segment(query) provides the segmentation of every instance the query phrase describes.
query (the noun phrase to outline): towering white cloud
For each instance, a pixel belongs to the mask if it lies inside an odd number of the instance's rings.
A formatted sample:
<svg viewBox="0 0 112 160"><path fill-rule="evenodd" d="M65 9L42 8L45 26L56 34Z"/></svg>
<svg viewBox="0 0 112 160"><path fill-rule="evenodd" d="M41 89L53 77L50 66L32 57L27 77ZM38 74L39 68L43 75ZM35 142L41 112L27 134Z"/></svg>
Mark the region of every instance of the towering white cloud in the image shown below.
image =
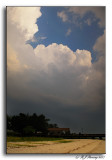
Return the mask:
<svg viewBox="0 0 112 160"><path fill-rule="evenodd" d="M42 65L39 67L44 66L45 66L46 69L50 64L54 64L57 68L59 68L60 71L64 66L68 65L72 65L76 59L76 55L75 54L71 49L66 46L62 45L64 44L59 44L59 45L55 43L52 44L46 47L43 45L38 45L34 51L37 59L41 61Z"/></svg>
<svg viewBox="0 0 112 160"><path fill-rule="evenodd" d="M8 71L11 70L12 71L16 71L16 72L20 70L20 63L18 59L17 60L17 55L13 48L11 47L9 43L7 43L7 65Z"/></svg>
<svg viewBox="0 0 112 160"><path fill-rule="evenodd" d="M37 18L38 18L42 15L40 11L40 7L8 7L7 10L8 19L10 17L11 22L14 24L16 24L18 29L21 30L24 35L26 40L28 40L32 38L33 38L34 33L38 31L38 27L36 23L35 25Z"/></svg>
<svg viewBox="0 0 112 160"><path fill-rule="evenodd" d="M96 108L101 106L104 95L100 94L104 85L101 82L103 76L101 70L97 70L96 64L92 64L91 61L92 57L90 52L86 50L82 50L78 49L74 52L69 47L62 44L58 44L54 43L49 45L46 47L43 45L39 45L34 49L29 45L25 43L25 39L33 37L35 30L33 26L31 25L34 30L30 30L28 24L33 23L35 27L34 22L38 16L38 14L36 18L37 10L40 11L40 8L34 9L33 10L32 16L33 20L26 20L30 18L27 16L22 17L22 13L26 11L26 7L25 7L20 15L18 8L17 10L12 8L12 11L9 11L8 21L8 36L7 38L9 46L8 47L8 68L9 66L8 73L8 95L14 99L29 100L36 103L38 102L45 103L49 101L55 101L66 106L70 106L71 105L77 107L81 107L83 106L92 109ZM15 12L15 15L11 14ZM24 24L22 22L24 18ZM28 12L29 8L28 7L27 12Z"/></svg>

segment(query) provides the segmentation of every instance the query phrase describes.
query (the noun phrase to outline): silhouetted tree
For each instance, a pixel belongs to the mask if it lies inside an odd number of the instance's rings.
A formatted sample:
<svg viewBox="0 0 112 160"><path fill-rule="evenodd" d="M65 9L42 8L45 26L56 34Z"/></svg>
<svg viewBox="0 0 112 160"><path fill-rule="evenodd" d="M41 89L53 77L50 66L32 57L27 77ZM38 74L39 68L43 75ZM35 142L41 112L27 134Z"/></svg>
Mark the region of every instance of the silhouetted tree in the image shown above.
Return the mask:
<svg viewBox="0 0 112 160"><path fill-rule="evenodd" d="M48 119L42 114L38 116L35 112L33 115L32 115L20 113L19 115L15 115L11 117L9 116L7 116L7 129L11 129L16 132L20 133L22 135L33 135L37 133L37 132L41 132L45 135L47 133L47 129L52 127L53 129L53 127L56 128L57 126L57 124L50 124L48 123L49 119Z"/></svg>
<svg viewBox="0 0 112 160"><path fill-rule="evenodd" d="M49 124L49 128L58 128L58 125L56 124Z"/></svg>
<svg viewBox="0 0 112 160"><path fill-rule="evenodd" d="M7 129L9 130L13 129L11 128L12 126L11 121L11 117L7 115Z"/></svg>

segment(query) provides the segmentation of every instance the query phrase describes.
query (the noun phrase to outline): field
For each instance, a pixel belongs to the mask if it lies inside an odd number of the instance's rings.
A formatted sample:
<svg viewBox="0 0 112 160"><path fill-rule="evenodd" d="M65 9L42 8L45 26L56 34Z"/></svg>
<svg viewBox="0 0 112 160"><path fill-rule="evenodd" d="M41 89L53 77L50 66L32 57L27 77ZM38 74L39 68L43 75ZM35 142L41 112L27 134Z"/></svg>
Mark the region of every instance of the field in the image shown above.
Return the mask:
<svg viewBox="0 0 112 160"><path fill-rule="evenodd" d="M26 137L22 138L18 137L8 137L7 140L7 153L50 153L71 153L105 153L105 140L91 139L66 139L56 138L32 137Z"/></svg>

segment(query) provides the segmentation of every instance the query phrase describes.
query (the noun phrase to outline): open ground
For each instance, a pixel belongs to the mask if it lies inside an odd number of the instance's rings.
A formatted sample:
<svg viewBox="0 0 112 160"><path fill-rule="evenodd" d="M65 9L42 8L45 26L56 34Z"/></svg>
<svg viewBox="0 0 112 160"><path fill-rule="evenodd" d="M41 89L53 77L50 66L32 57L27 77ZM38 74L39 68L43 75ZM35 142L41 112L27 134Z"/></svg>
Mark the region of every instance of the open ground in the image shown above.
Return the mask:
<svg viewBox="0 0 112 160"><path fill-rule="evenodd" d="M48 140L26 141L19 141L19 140L15 142L8 141L7 144L7 153L40 153L40 154L43 153L43 154L46 153L50 154L52 153L56 154L57 153L67 153L65 154L74 153L99 153L104 154L105 152L105 140L93 139L56 139L52 140Z"/></svg>

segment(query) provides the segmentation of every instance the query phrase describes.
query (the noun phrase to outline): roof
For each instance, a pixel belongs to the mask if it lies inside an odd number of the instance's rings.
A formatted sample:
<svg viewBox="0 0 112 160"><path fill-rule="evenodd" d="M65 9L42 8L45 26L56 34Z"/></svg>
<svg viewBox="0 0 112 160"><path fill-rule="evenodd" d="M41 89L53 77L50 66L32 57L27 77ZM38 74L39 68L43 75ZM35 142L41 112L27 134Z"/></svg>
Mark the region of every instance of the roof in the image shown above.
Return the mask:
<svg viewBox="0 0 112 160"><path fill-rule="evenodd" d="M70 129L68 128L48 128L48 131L70 131Z"/></svg>

